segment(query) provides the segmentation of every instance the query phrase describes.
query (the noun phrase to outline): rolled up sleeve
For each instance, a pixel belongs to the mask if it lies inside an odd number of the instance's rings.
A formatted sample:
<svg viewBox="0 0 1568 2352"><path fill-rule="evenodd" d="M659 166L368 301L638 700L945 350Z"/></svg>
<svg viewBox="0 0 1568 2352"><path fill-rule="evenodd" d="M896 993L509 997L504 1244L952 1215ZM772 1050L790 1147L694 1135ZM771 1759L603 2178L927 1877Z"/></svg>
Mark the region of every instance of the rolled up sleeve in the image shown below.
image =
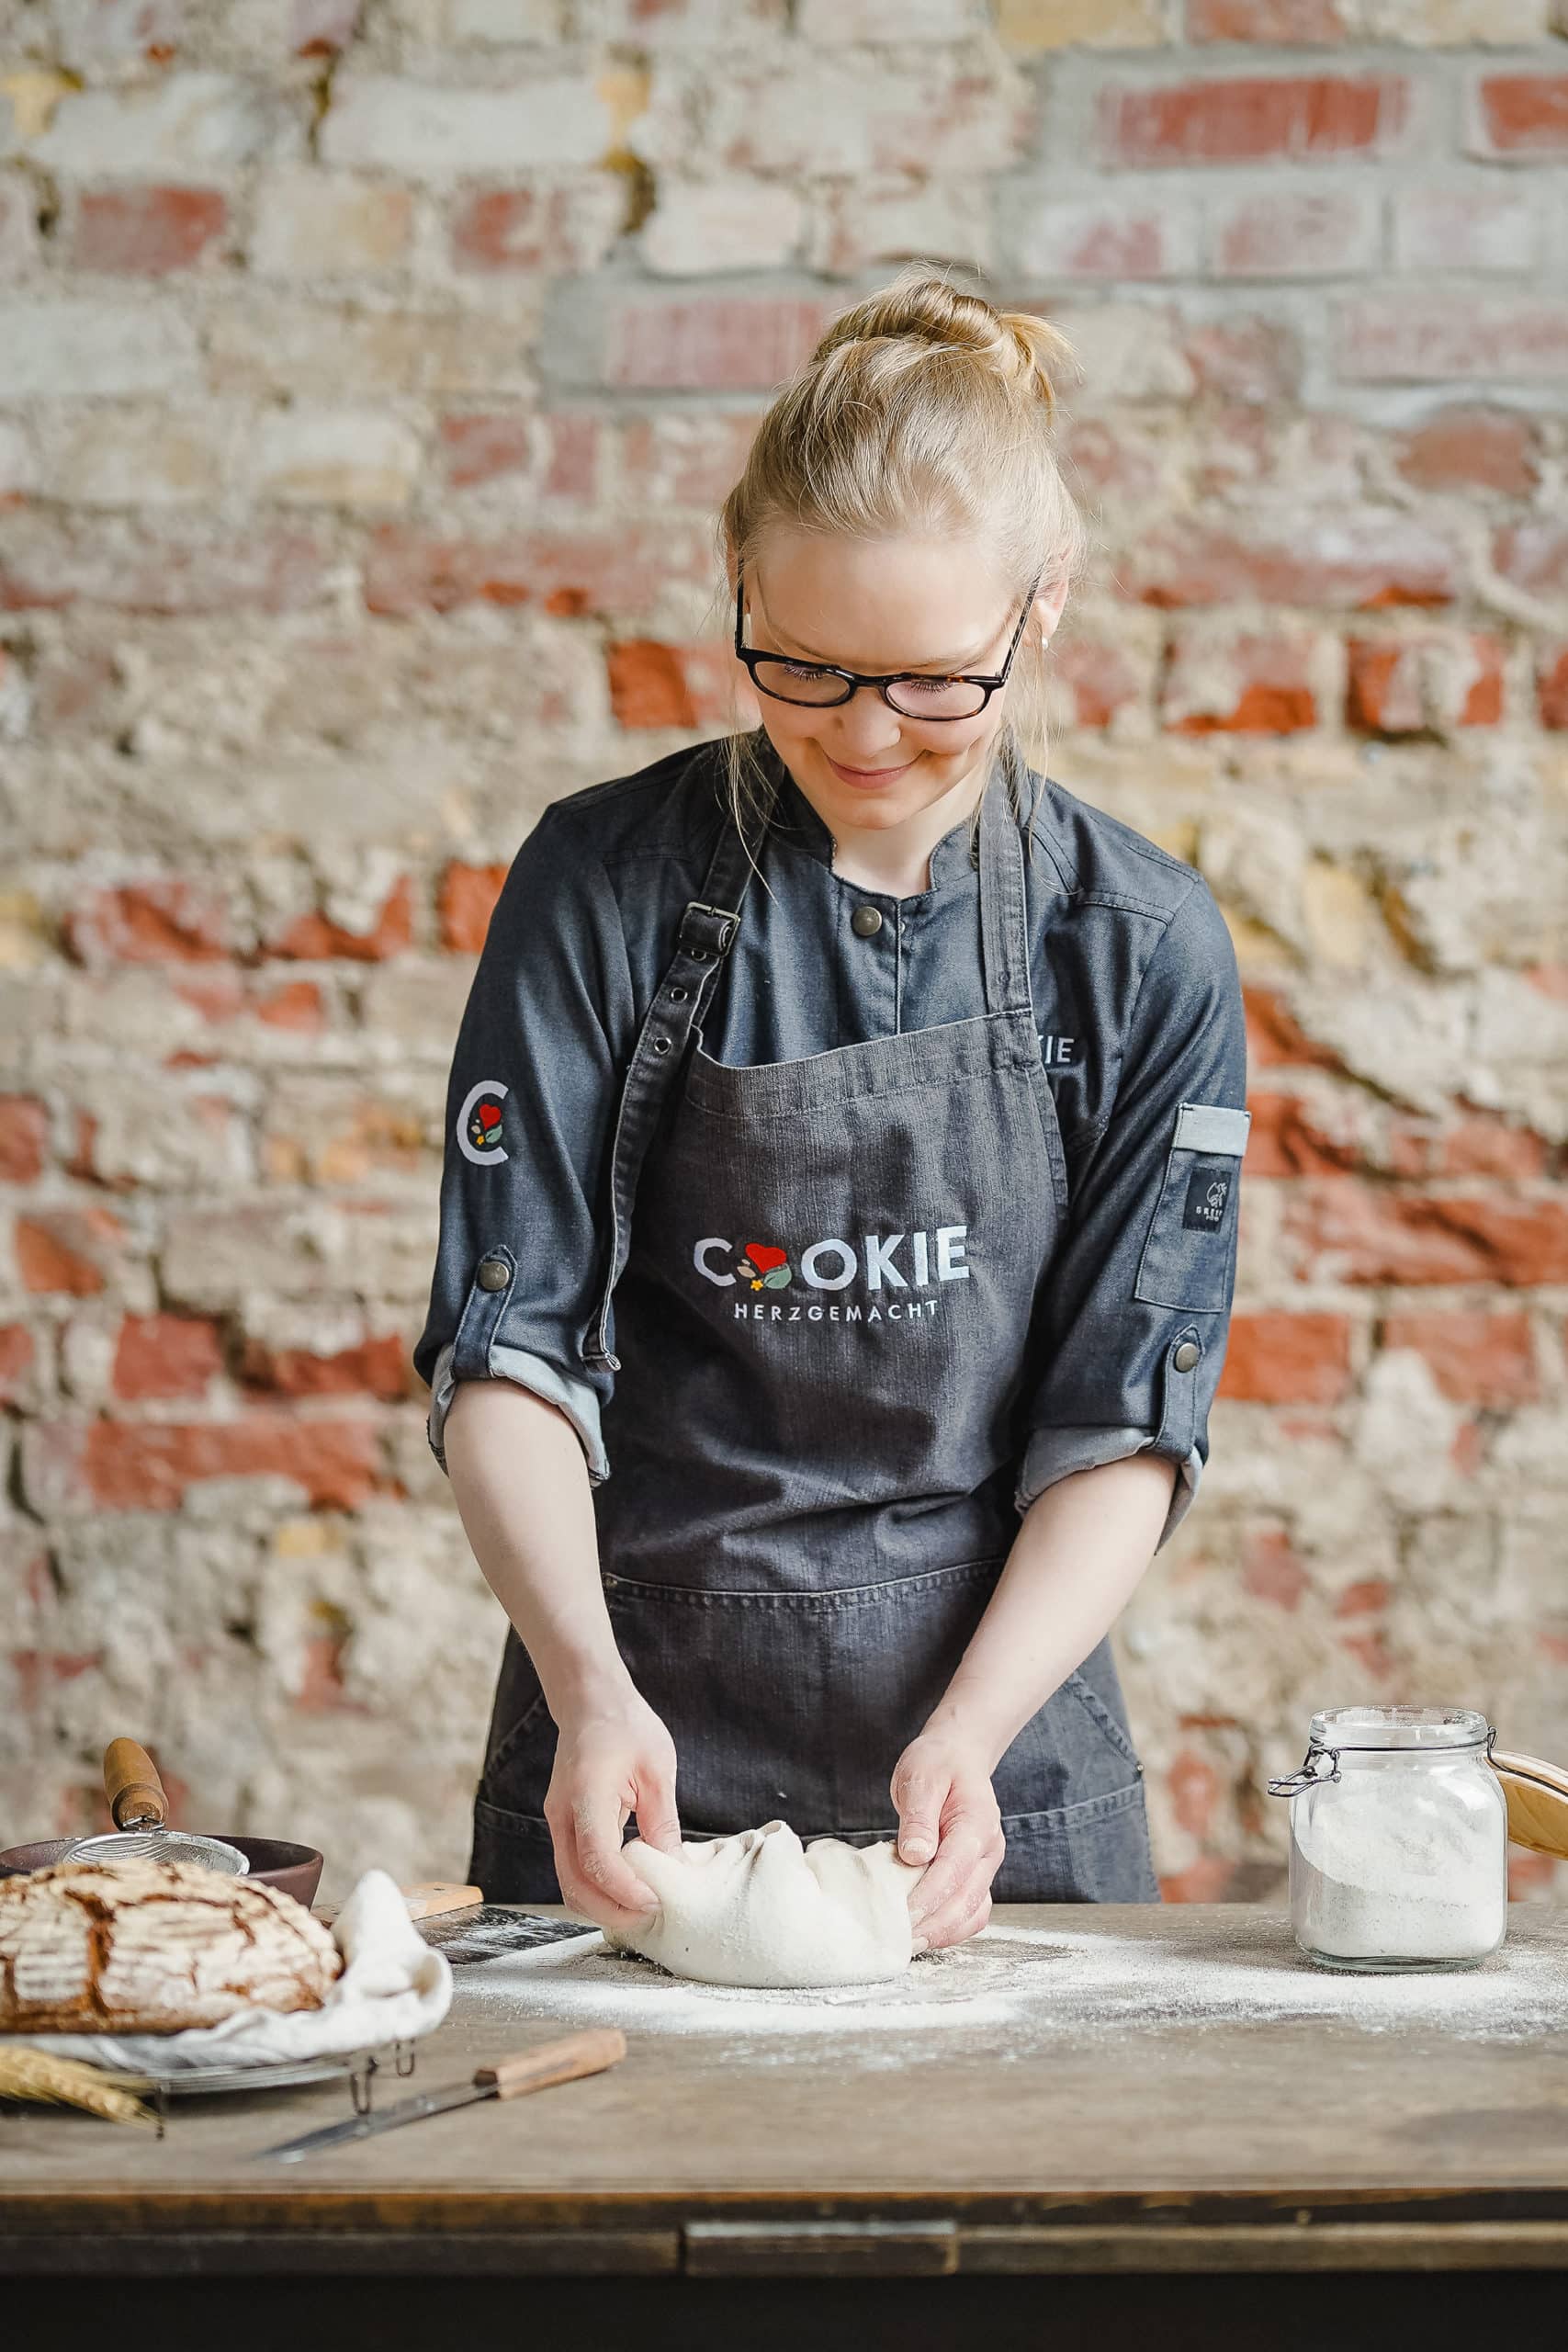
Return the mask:
<svg viewBox="0 0 1568 2352"><path fill-rule="evenodd" d="M593 1317L604 1254L600 1236L618 1088L633 1035L633 991L617 904L604 865L577 826L548 808L518 851L497 902L460 1024L448 1081L438 1245L426 1322L413 1352L414 1368L432 1389L427 1428L432 1449L445 1469L444 1424L460 1382L479 1377L510 1379L558 1406L579 1434L592 1485L609 1476L601 1417L614 1387L609 1367L584 1362L581 1343Z"/></svg>
<svg viewBox="0 0 1568 2352"><path fill-rule="evenodd" d="M1207 886L1198 880L1182 902L1147 961L1128 1027L1112 1111L1077 1176L1065 1233L1050 1268L1031 1338L1016 1505L1021 1514L1049 1487L1073 1473L1147 1451L1174 1461L1178 1473L1162 1546L1191 1507L1208 1455L1208 1416L1224 1363L1234 1292L1240 1169L1247 1140L1245 1029L1239 980L1230 937Z"/></svg>

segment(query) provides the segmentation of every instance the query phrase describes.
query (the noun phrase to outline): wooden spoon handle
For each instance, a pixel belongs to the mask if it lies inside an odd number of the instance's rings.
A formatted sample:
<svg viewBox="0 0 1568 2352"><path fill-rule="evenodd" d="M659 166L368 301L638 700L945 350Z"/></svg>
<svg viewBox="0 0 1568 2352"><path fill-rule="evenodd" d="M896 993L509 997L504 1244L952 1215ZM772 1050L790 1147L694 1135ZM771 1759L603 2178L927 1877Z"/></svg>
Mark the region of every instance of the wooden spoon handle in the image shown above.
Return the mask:
<svg viewBox="0 0 1568 2352"><path fill-rule="evenodd" d="M123 1827L127 1819L148 1821L160 1827L167 1824L168 1802L155 1766L142 1747L124 1737L112 1740L105 1753L103 1770L106 1793L116 1829Z"/></svg>
<svg viewBox="0 0 1568 2352"><path fill-rule="evenodd" d="M1558 1857L1568 1857L1568 1775L1542 1759L1494 1749L1492 1762L1504 1789L1507 1809L1507 1834L1509 1841L1529 1849Z"/></svg>
<svg viewBox="0 0 1568 2352"><path fill-rule="evenodd" d="M626 2054L625 2033L616 2028L591 2029L554 2041L532 2051L509 2055L477 2070L473 2079L478 2086L494 2086L498 2097L504 2099L601 2072L615 2064Z"/></svg>

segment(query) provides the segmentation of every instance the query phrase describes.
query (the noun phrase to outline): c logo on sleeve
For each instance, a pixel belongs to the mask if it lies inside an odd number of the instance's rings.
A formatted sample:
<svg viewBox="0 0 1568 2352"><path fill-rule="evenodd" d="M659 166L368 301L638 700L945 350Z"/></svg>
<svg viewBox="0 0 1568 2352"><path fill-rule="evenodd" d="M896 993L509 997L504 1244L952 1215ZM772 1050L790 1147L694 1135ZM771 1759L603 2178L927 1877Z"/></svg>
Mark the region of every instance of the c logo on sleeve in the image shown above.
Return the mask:
<svg viewBox="0 0 1568 2352"><path fill-rule="evenodd" d="M456 1137L465 1157L479 1167L507 1161L509 1155L502 1144L503 1118L501 1106L510 1091L505 1084L496 1081L481 1081L472 1088L465 1099L456 1124Z"/></svg>

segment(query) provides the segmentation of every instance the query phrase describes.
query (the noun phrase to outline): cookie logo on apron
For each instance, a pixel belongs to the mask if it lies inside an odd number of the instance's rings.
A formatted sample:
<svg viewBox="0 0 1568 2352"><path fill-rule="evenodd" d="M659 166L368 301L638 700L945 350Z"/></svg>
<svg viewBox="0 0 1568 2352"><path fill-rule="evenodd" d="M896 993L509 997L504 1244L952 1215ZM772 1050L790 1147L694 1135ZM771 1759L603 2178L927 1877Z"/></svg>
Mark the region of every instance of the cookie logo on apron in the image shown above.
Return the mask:
<svg viewBox="0 0 1568 2352"><path fill-rule="evenodd" d="M457 1139L465 1157L475 1165L487 1166L506 1161L510 1158L502 1144L503 1116L501 1106L509 1093L508 1086L497 1081L481 1081L469 1091L459 1112L456 1126Z"/></svg>
<svg viewBox="0 0 1568 2352"><path fill-rule="evenodd" d="M739 1264L739 1271L753 1290L763 1288L775 1290L788 1287L792 1277L787 1252L782 1249L769 1245L751 1243L747 1245Z"/></svg>

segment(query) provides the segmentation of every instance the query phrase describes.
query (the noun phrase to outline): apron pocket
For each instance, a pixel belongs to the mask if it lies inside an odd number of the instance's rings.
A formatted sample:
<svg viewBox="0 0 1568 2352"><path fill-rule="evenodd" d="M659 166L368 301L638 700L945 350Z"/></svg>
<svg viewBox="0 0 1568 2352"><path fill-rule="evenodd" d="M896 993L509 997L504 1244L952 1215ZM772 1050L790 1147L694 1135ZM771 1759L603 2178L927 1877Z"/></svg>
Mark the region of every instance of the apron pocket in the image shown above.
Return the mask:
<svg viewBox="0 0 1568 2352"><path fill-rule="evenodd" d="M1235 1193L1251 1114L1218 1106L1182 1104L1179 1111L1165 1176L1140 1261L1134 1295L1138 1301L1182 1311L1223 1311L1229 1304L1234 1277L1236 1224Z"/></svg>
<svg viewBox="0 0 1568 2352"><path fill-rule="evenodd" d="M1151 1852L1143 1781L1138 1779L1116 1791L1058 1809L1003 1816L1007 1852L991 1891L996 1903L1086 1902L1140 1903L1162 1900Z"/></svg>

